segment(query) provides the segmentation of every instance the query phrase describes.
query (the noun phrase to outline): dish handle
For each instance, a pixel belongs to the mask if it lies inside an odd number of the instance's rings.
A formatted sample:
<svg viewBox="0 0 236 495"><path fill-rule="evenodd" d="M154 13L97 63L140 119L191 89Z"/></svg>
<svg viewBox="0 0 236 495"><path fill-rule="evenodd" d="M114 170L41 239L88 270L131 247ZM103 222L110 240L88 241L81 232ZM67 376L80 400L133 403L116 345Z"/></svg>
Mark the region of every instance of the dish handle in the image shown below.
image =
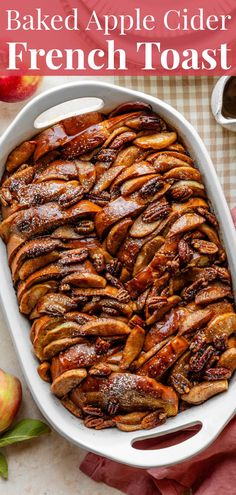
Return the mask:
<svg viewBox="0 0 236 495"><path fill-rule="evenodd" d="M122 442L116 446L116 458L118 458L120 453L121 462L144 468L158 467L176 464L188 459L201 452L213 442L234 414L227 418L223 417L220 413L217 415L205 416L204 419L192 421L189 417L189 421L177 428L166 428L159 432L152 435L144 435L142 431L134 437L134 436L125 439L125 444ZM160 441L160 448L156 447L149 451L148 439L156 439L156 444L158 444L158 438L165 437L177 432L179 433L195 426L200 426L199 431L193 433L193 435L185 440L180 439L177 444L162 448ZM140 445L138 448L133 446L137 442L139 442L147 440L147 443L144 450ZM117 447L120 451L117 452Z"/></svg>

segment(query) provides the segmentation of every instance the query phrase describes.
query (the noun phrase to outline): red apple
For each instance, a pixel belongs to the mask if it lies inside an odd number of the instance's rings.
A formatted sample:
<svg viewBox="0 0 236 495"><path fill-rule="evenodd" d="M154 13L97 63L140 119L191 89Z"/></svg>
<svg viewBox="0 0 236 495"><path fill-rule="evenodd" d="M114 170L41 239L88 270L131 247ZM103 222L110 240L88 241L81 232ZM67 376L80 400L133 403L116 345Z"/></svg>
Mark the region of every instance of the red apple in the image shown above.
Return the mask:
<svg viewBox="0 0 236 495"><path fill-rule="evenodd" d="M19 379L12 375L7 373L0 369L0 433L4 431L9 428L13 421L19 409L21 403L22 397L22 388Z"/></svg>
<svg viewBox="0 0 236 495"><path fill-rule="evenodd" d="M27 76L16 75L18 76L0 76L0 101L11 102L18 102L26 99L30 97L34 94L38 87L42 79L42 76L31 76L25 75Z"/></svg>

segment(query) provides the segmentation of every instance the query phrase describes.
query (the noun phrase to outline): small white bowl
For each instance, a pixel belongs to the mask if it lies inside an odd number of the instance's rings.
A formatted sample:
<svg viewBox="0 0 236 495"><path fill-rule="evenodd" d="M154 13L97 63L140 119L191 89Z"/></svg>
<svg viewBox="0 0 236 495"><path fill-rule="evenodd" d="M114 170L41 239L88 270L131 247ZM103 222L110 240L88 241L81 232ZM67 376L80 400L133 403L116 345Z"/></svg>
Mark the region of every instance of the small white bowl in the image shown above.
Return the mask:
<svg viewBox="0 0 236 495"><path fill-rule="evenodd" d="M222 126L229 130L236 132L236 119L226 118L222 115L223 97L224 90L227 83L231 76L222 76L217 82L213 90L211 100L211 109L216 121Z"/></svg>

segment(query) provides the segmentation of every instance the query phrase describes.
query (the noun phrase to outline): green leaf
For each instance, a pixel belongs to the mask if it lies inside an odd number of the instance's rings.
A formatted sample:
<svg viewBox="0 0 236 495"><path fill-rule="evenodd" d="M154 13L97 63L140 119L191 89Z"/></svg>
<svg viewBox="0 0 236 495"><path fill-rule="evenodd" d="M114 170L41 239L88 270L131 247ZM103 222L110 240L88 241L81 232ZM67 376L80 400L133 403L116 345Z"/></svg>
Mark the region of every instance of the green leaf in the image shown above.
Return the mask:
<svg viewBox="0 0 236 495"><path fill-rule="evenodd" d="M38 437L43 434L50 433L50 428L46 424L39 420L33 419L23 419L10 429L4 433L2 437L0 437L0 447L2 447L15 443L27 440Z"/></svg>
<svg viewBox="0 0 236 495"><path fill-rule="evenodd" d="M0 452L0 476L7 480L8 477L8 465L7 460L3 453Z"/></svg>

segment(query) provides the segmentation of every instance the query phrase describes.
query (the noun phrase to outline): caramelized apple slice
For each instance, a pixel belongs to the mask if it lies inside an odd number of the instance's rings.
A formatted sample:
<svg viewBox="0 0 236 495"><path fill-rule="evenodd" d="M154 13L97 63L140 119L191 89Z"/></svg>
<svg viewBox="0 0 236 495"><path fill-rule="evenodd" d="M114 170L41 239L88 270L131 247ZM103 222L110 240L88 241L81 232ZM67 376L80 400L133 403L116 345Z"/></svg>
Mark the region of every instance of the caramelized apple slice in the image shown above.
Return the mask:
<svg viewBox="0 0 236 495"><path fill-rule="evenodd" d="M176 394L172 388L161 384L150 378L127 373L112 373L108 379L97 379L90 377L84 380L79 387L75 388L72 392L71 399L76 405L83 406L90 404L101 407L105 412L114 397L114 389L116 392L116 397L118 405L118 411L132 412L137 411L162 409L166 412L167 416L176 416L178 409L178 399Z"/></svg>
<svg viewBox="0 0 236 495"><path fill-rule="evenodd" d="M222 367L228 369L233 373L235 371L236 367L236 349L235 347L231 347L233 348L228 349L224 352L221 355L217 364L217 367Z"/></svg>
<svg viewBox="0 0 236 495"><path fill-rule="evenodd" d="M88 336L92 335L103 336L125 335L129 335L131 331L130 327L125 323L114 318L99 318L95 320L87 323L81 326L81 335Z"/></svg>
<svg viewBox="0 0 236 495"><path fill-rule="evenodd" d="M174 307L181 301L181 298L179 296L175 295L174 295L167 298L165 304L162 305L157 309L148 317L146 322L148 325L152 325L154 323L159 320Z"/></svg>
<svg viewBox="0 0 236 495"><path fill-rule="evenodd" d="M66 371L71 370L78 368L92 366L98 359L95 349L95 345L88 342L76 344L65 351L61 351L57 356L53 357L52 362L51 369L51 373L53 381L59 376Z"/></svg>
<svg viewBox="0 0 236 495"><path fill-rule="evenodd" d="M77 287L85 287L103 288L105 287L107 282L105 278L96 274L92 273L84 272L86 273L74 273L66 276L62 281L62 283L68 284Z"/></svg>
<svg viewBox="0 0 236 495"><path fill-rule="evenodd" d="M210 285L209 286L199 291L195 298L195 303L198 305L204 305L204 306L226 297L232 297L232 292L230 286L219 283L214 284Z"/></svg>
<svg viewBox="0 0 236 495"><path fill-rule="evenodd" d="M125 168L119 175L117 179L114 182L111 189L112 190L116 189L122 185L125 181L130 180L135 178L139 178L144 176L149 175L155 174L155 170L151 164L147 162L143 161L142 161Z"/></svg>
<svg viewBox="0 0 236 495"><path fill-rule="evenodd" d="M200 309L183 316L179 329L179 333L180 335L193 332L194 331L198 330L207 324L210 319L211 319L212 315L212 311L209 309Z"/></svg>
<svg viewBox="0 0 236 495"><path fill-rule="evenodd" d="M41 238L34 239L25 243L23 247L18 251L15 257L12 262L11 267L13 277L17 276L17 271L19 271L22 265L26 260L42 256L47 254L61 247L62 243L58 240L51 239L50 237L43 237Z"/></svg>
<svg viewBox="0 0 236 495"><path fill-rule="evenodd" d="M66 132L69 136L73 136L77 134L83 130L91 126L99 123L103 121L103 116L101 113L97 112L91 112L87 113L84 113L80 115L69 117L60 122L63 124L63 125Z"/></svg>
<svg viewBox="0 0 236 495"><path fill-rule="evenodd" d="M96 171L95 167L92 163L88 161L76 160L75 162L78 173L79 180L85 192L87 192L91 190L95 183L96 179Z"/></svg>
<svg viewBox="0 0 236 495"><path fill-rule="evenodd" d="M58 316L62 315L69 311L75 310L78 307L74 300L67 296L63 294L59 293L51 293L53 294L48 294L40 298L36 306L30 315L30 319L39 318L42 314L46 314Z"/></svg>
<svg viewBox="0 0 236 495"><path fill-rule="evenodd" d="M36 146L36 142L34 141L25 141L12 151L9 155L6 164L6 170L11 173L13 172L21 165L28 162L29 159L32 155L34 151Z"/></svg>
<svg viewBox="0 0 236 495"><path fill-rule="evenodd" d="M153 153L148 156L147 161L149 161L154 164L156 170L160 173L164 173L171 169L175 167L181 166L185 166L186 164L193 165L193 161L189 156L182 153L179 153L175 151L168 151L164 150L166 151L161 151Z"/></svg>
<svg viewBox="0 0 236 495"><path fill-rule="evenodd" d="M201 180L201 176L198 170L192 167L186 166L181 166L183 167L179 167L173 168L164 174L165 179L175 179L182 180L187 179L185 180L199 181Z"/></svg>
<svg viewBox="0 0 236 495"><path fill-rule="evenodd" d="M109 114L109 118L114 117L118 115L130 112L137 111L141 111L150 112L152 109L151 105L147 103L140 101L129 101L131 102L126 102L119 105Z"/></svg>
<svg viewBox="0 0 236 495"><path fill-rule="evenodd" d="M183 203L172 203L172 208L174 212L179 212L180 214L189 211L199 208L199 207L208 208L208 204L206 202L203 198L195 197L194 198L190 198L189 200ZM200 231L200 226L199 229Z"/></svg>
<svg viewBox="0 0 236 495"><path fill-rule="evenodd" d="M68 393L74 388L79 385L84 378L86 378L87 374L87 373L86 369L80 368L81 369L69 370L65 372L54 380L51 387L52 392L58 397L63 397Z"/></svg>
<svg viewBox="0 0 236 495"><path fill-rule="evenodd" d="M164 242L164 238L160 236L157 236L152 239L146 242L141 248L137 257L134 267L133 272L133 276L134 276L140 271L144 269L151 261L156 253L163 244Z"/></svg>
<svg viewBox="0 0 236 495"><path fill-rule="evenodd" d="M145 331L139 326L135 326L132 330L128 337L124 348L121 362L120 367L123 370L127 370L132 362L138 357L142 349L144 343L145 335Z"/></svg>
<svg viewBox="0 0 236 495"><path fill-rule="evenodd" d="M108 234L106 241L106 247L112 256L115 256L121 245L125 239L127 235L129 229L132 224L132 219L130 218L126 218L117 223L113 226Z"/></svg>
<svg viewBox="0 0 236 495"><path fill-rule="evenodd" d="M84 130L66 142L62 149L64 157L71 159L88 152L96 148L104 143L109 137L113 130L125 123L128 117L136 117L139 113L135 112L130 114L126 114L109 119L95 125L93 125Z"/></svg>
<svg viewBox="0 0 236 495"><path fill-rule="evenodd" d="M204 222L204 218L194 213L185 213L187 214L181 216L171 227L167 235L167 237L172 237L195 229L202 225Z"/></svg>
<svg viewBox="0 0 236 495"><path fill-rule="evenodd" d="M55 292L55 291L57 287L57 283L54 281L48 281L47 283L37 284L32 287L27 291L24 294L21 299L19 304L19 308L21 313L29 315L34 308L42 297L49 292Z"/></svg>
<svg viewBox="0 0 236 495"><path fill-rule="evenodd" d="M178 336L174 338L163 347L148 361L144 365L138 369L137 373L141 375L150 376L151 378L160 379L165 372L172 366L181 355L187 349L189 345L188 341L183 337L178 337Z"/></svg>
<svg viewBox="0 0 236 495"><path fill-rule="evenodd" d="M174 132L161 132L155 134L139 137L134 140L134 144L142 148L147 149L151 148L156 149L161 149L165 148L175 142L177 138L177 134Z"/></svg>
<svg viewBox="0 0 236 495"><path fill-rule="evenodd" d="M190 404L200 404L204 402L213 396L225 391L228 389L228 381L226 380L217 380L219 381L207 382L203 382L196 385L192 387L190 391L186 394L182 394L181 399Z"/></svg>
<svg viewBox="0 0 236 495"><path fill-rule="evenodd" d="M204 334L207 340L207 342L211 342L214 338L220 336L225 336L224 335L228 337L235 332L236 332L236 314L234 313L227 313L216 316L214 319L211 320L206 329L204 332Z"/></svg>
<svg viewBox="0 0 236 495"><path fill-rule="evenodd" d="M157 344L158 344L175 333L178 329L180 320L179 314L180 312L178 308L175 308L168 314L165 321L161 321L152 326L148 332L145 339L144 348L145 351L149 351L151 349Z"/></svg>
<svg viewBox="0 0 236 495"><path fill-rule="evenodd" d="M160 225L161 221L160 219L151 222L147 222L143 220L143 214L141 214L134 222L129 232L131 237L140 238L146 237L148 235L152 234L157 228Z"/></svg>
<svg viewBox="0 0 236 495"><path fill-rule="evenodd" d="M114 180L115 180L120 173L124 170L124 166L112 166L114 167L110 168L103 173L99 178L94 187L93 192L95 193L99 193L109 188Z"/></svg>
<svg viewBox="0 0 236 495"><path fill-rule="evenodd" d="M135 179L130 179L126 181L122 184L121 189L120 191L122 196L128 196L133 193L140 190L144 185L152 179L154 179L159 176L156 175L158 174L149 174L142 177L134 178Z"/></svg>
<svg viewBox="0 0 236 495"><path fill-rule="evenodd" d="M183 201L187 200L190 196L205 198L206 196L205 189L202 183L192 180L178 180L180 181L174 183L170 190L170 194L174 201Z"/></svg>
<svg viewBox="0 0 236 495"><path fill-rule="evenodd" d="M96 215L95 220L95 226L97 233L100 238L106 233L111 226L118 221L125 217L132 216L138 214L144 207L137 200L133 199L127 199L120 197L115 200L111 202L106 206Z"/></svg>
<svg viewBox="0 0 236 495"><path fill-rule="evenodd" d="M78 343L83 343L84 341L83 337L67 337L62 339L54 340L45 346L43 350L43 359L45 359L49 360L56 355L61 351L63 351L74 345Z"/></svg>
<svg viewBox="0 0 236 495"><path fill-rule="evenodd" d="M36 161L44 155L50 151L54 150L66 142L68 138L64 128L62 124L58 123L51 127L43 131L43 132L36 136L36 148L34 152L34 160Z"/></svg>
<svg viewBox="0 0 236 495"><path fill-rule="evenodd" d="M132 145L124 149L120 151L119 151L113 164L114 167L119 166L121 166L130 167L140 155L141 154L140 150L141 149L136 146Z"/></svg>
<svg viewBox="0 0 236 495"><path fill-rule="evenodd" d="M17 274L20 280L24 280L30 276L33 273L43 267L58 260L60 256L60 255L57 251L53 251L49 253L41 256L36 257L38 258L28 260L24 262ZM13 277L13 282L17 282L18 278Z"/></svg>

